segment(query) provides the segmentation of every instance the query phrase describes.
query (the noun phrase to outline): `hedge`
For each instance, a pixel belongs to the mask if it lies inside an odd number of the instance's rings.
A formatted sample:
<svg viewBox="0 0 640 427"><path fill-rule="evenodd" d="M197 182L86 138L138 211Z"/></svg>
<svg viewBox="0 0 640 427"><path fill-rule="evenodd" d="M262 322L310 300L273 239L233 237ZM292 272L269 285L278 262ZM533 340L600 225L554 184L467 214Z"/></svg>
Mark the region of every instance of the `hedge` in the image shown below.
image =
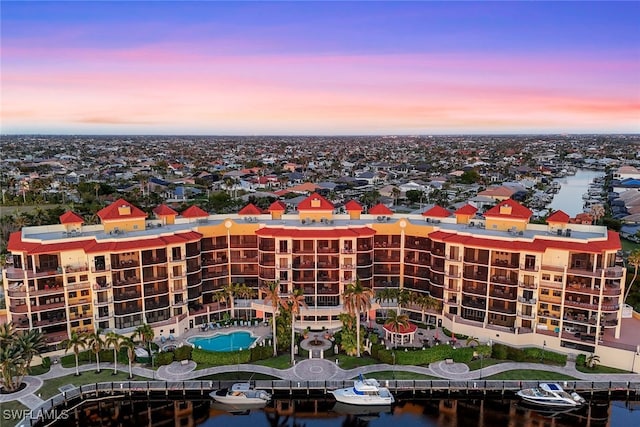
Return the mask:
<svg viewBox="0 0 640 427"><path fill-rule="evenodd" d="M174 356L174 360L179 361L186 360L190 360L192 357L192 352L193 348L189 345L183 345L183 346L176 348L173 352Z"/></svg>
<svg viewBox="0 0 640 427"><path fill-rule="evenodd" d="M157 354L158 355L154 358L155 362L155 365L159 367L160 366L171 364L174 360L174 353L169 351L170 352L164 352Z"/></svg>
<svg viewBox="0 0 640 427"><path fill-rule="evenodd" d="M407 349L407 351L401 348L388 350L382 346L372 346L372 356L377 359L382 363L393 364L393 353L395 353L395 363L399 365L425 365L447 359L452 359L456 362L463 363L467 363L473 360L474 353L488 356L490 351L489 346L464 347L455 349L448 345L440 345L429 348L421 349Z"/></svg>
<svg viewBox="0 0 640 427"><path fill-rule="evenodd" d="M205 364L215 366L243 364L250 363L259 360L267 359L272 357L272 347L264 346L257 346L250 349L232 352L213 352L195 348L192 351L192 360L198 364Z"/></svg>
<svg viewBox="0 0 640 427"><path fill-rule="evenodd" d="M535 347L531 347L520 349L497 343L492 346L492 357L501 360L512 360L518 362L542 362L560 365L566 364L567 355L553 352L548 350L544 350Z"/></svg>
<svg viewBox="0 0 640 427"><path fill-rule="evenodd" d="M60 358L60 362L64 368L75 367L75 354L70 350L68 353ZM80 351L78 359L80 363L87 362L96 363L96 357L94 353L88 350ZM113 362L113 349L106 349L99 352L100 362ZM122 348L118 354L118 363L123 364L128 364L128 357L126 348Z"/></svg>

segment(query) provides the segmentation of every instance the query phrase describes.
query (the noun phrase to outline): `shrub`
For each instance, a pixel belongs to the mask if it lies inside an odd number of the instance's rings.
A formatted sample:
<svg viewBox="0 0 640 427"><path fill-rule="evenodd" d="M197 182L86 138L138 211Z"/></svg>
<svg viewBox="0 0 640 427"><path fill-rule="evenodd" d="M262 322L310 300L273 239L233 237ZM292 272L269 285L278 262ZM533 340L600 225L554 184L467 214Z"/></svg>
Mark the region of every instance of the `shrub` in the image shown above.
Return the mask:
<svg viewBox="0 0 640 427"><path fill-rule="evenodd" d="M502 344L494 344L492 347L492 358L496 359L503 360L507 359L508 349L507 351L507 346L506 346Z"/></svg>
<svg viewBox="0 0 640 427"><path fill-rule="evenodd" d="M268 358L272 357L273 351L272 347L268 346L256 346L250 349L250 361L253 362L260 360L268 359Z"/></svg>
<svg viewBox="0 0 640 427"><path fill-rule="evenodd" d="M586 365L586 355L584 354L579 354L576 358L575 365L578 366L585 367Z"/></svg>
<svg viewBox="0 0 640 427"><path fill-rule="evenodd" d="M176 361L189 360L190 360L192 356L192 352L193 348L189 345L184 345L181 347L179 347L174 350L174 358Z"/></svg>
<svg viewBox="0 0 640 427"><path fill-rule="evenodd" d="M212 366L231 365L249 363L251 356L251 350L245 350L233 352L212 352L196 348L192 350L192 360L198 364L207 364Z"/></svg>
<svg viewBox="0 0 640 427"><path fill-rule="evenodd" d="M157 366L160 366L167 365L173 362L174 358L174 353L172 352L163 352L158 354L155 358L155 362Z"/></svg>
<svg viewBox="0 0 640 427"><path fill-rule="evenodd" d="M47 356L42 358L42 368L45 369L49 369L51 365L51 361L50 357Z"/></svg>

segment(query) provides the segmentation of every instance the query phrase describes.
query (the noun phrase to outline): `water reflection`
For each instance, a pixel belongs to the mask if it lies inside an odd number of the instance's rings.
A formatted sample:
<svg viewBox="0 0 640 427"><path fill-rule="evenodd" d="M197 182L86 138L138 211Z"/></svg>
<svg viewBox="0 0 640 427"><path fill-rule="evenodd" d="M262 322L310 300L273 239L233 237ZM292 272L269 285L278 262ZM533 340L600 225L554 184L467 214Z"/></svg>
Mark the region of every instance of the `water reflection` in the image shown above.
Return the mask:
<svg viewBox="0 0 640 427"><path fill-rule="evenodd" d="M523 405L520 401L505 399L416 399L399 400L394 406L362 407L340 404L331 399L276 399L263 409L242 410L227 407L199 397L192 400L153 400L130 398L123 400L104 400L97 402L87 402L69 413L71 418L55 425L98 426L201 426L250 427L267 426L271 427L356 426L386 426L394 424L404 427L423 426L451 427L457 426L573 426L640 425L640 402L626 402L592 401L582 408L566 412L535 409Z"/></svg>

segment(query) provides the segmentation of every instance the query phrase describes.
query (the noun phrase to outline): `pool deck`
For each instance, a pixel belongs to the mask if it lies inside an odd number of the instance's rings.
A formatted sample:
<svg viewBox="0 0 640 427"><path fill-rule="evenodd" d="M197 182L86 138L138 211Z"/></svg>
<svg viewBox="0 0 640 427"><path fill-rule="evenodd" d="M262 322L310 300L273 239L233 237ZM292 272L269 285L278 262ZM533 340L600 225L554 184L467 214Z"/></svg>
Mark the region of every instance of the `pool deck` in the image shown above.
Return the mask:
<svg viewBox="0 0 640 427"><path fill-rule="evenodd" d="M267 338L271 337L272 331L271 326L264 326L262 322L257 326L231 326L212 329L208 329L204 331L199 328L194 328L189 330L173 340L174 341L167 340L163 343L159 337L157 337L153 340L161 347L168 345L174 345L178 347L185 345L193 345L187 341L191 338L207 338L212 337L218 334L229 334L235 332L250 332L253 336L257 338L252 346L259 345Z"/></svg>

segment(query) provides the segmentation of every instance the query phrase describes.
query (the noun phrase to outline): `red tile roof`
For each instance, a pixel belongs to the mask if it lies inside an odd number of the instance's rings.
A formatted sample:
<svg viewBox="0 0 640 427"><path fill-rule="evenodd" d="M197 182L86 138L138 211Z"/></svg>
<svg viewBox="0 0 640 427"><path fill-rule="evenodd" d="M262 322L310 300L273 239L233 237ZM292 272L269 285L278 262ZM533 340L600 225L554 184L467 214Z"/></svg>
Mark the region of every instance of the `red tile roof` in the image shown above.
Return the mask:
<svg viewBox="0 0 640 427"><path fill-rule="evenodd" d="M516 192L514 189L504 186L500 186L496 187L490 187L485 190L478 193L479 196L496 197L510 197Z"/></svg>
<svg viewBox="0 0 640 427"><path fill-rule="evenodd" d="M133 240L128 240L106 241L98 242L92 237L86 238L82 240L75 239L64 242L50 243L23 242L21 232L12 233L9 238L8 247L9 251L24 252L30 254L53 253L70 250L75 250L82 249L87 253L114 252L137 249L164 247L170 244L177 244L196 241L202 237L202 234L192 231L171 235L144 239L136 238Z"/></svg>
<svg viewBox="0 0 640 427"><path fill-rule="evenodd" d="M84 223L84 219L79 215L71 211L67 211L59 217L60 223L63 224L71 224Z"/></svg>
<svg viewBox="0 0 640 427"><path fill-rule="evenodd" d="M184 218L199 218L208 217L209 215L207 212L197 206L193 205L192 205L180 214Z"/></svg>
<svg viewBox="0 0 640 427"><path fill-rule="evenodd" d="M262 214L262 210L250 202L248 205L247 205L238 212L239 215L258 215Z"/></svg>
<svg viewBox="0 0 640 427"><path fill-rule="evenodd" d="M143 211L125 200L121 198L104 208L97 212L97 216L104 222L105 221L122 219L145 218L147 217L147 214ZM127 214L121 214L119 210L122 207L129 207L131 211Z"/></svg>
<svg viewBox="0 0 640 427"><path fill-rule="evenodd" d="M374 215L391 215L394 213L388 207L381 203L379 203L369 209L368 213Z"/></svg>
<svg viewBox="0 0 640 427"><path fill-rule="evenodd" d="M175 216L179 214L175 211L175 210L168 206L164 204L162 204L153 209L153 213L159 216Z"/></svg>
<svg viewBox="0 0 640 427"><path fill-rule="evenodd" d="M406 326L400 325L398 325L399 327L397 331L395 325L390 324L386 324L382 327L386 330L393 333L404 334L411 334L416 332L417 328L416 324L410 323Z"/></svg>
<svg viewBox="0 0 640 427"><path fill-rule="evenodd" d="M333 210L335 206L326 199L317 193L313 193L303 201L299 203L297 207L299 211L310 210L320 211Z"/></svg>
<svg viewBox="0 0 640 427"><path fill-rule="evenodd" d="M438 205L437 205L422 213L422 216L429 217L445 218L450 216L451 212L444 208Z"/></svg>
<svg viewBox="0 0 640 427"><path fill-rule="evenodd" d="M344 206L344 207L347 212L354 211L360 211L360 213L363 209L361 205L361 204L354 200L349 200Z"/></svg>
<svg viewBox="0 0 640 427"><path fill-rule="evenodd" d="M454 214L459 215L474 215L477 211L478 209L470 204L466 204L455 211Z"/></svg>
<svg viewBox="0 0 640 427"><path fill-rule="evenodd" d="M548 217L546 221L547 223L552 222L564 223L568 223L570 219L570 216L561 210L558 210L553 213Z"/></svg>
<svg viewBox="0 0 640 427"><path fill-rule="evenodd" d="M487 248L494 249L500 249L517 252L517 251L538 252L543 254L548 248L598 254L605 251L617 250L621 248L620 239L618 233L612 231L608 231L607 239L595 241L591 240L587 242L581 241L581 242L565 240L547 239L537 237L532 240L520 240L510 237L509 240L503 240L475 237L476 236L462 235L441 231L434 231L428 235L432 240L457 244L461 244L467 247Z"/></svg>
<svg viewBox="0 0 640 427"><path fill-rule="evenodd" d="M501 202L492 208L485 212L485 217L509 218L524 219L529 220L532 215L532 211L522 205L516 201L511 199L508 199ZM501 213L501 207L507 207L507 206L511 207L511 213Z"/></svg>
<svg viewBox="0 0 640 427"><path fill-rule="evenodd" d="M284 202L278 200L274 202L268 207L269 212L276 211L286 211L286 206L284 203Z"/></svg>
<svg viewBox="0 0 640 427"><path fill-rule="evenodd" d="M282 237L305 238L322 238L359 237L370 237L375 235L376 231L368 227L354 228L284 228L277 228L265 227L256 231L257 236L270 237Z"/></svg>

